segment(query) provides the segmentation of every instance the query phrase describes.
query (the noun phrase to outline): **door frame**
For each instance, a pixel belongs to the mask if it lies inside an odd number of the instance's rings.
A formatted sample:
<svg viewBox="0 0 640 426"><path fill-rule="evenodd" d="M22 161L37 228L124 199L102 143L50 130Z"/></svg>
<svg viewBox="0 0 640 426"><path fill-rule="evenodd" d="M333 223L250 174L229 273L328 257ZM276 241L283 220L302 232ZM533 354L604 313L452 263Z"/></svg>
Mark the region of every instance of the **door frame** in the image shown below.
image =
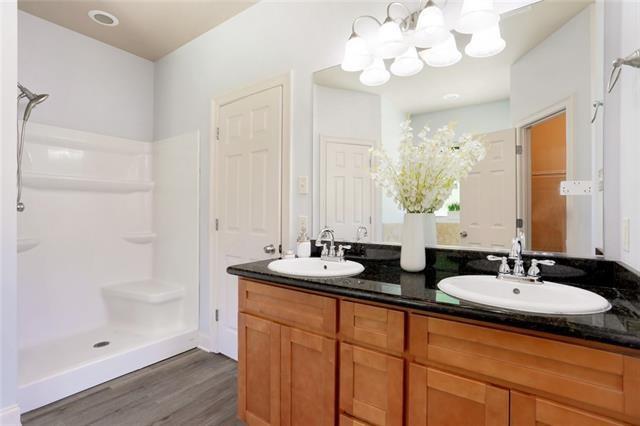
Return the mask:
<svg viewBox="0 0 640 426"><path fill-rule="evenodd" d="M530 211L530 186L527 181L530 176L530 164L525 159L530 159L530 146L529 131L530 127L564 112L566 119L566 172L567 180L573 179L574 171L574 97L570 96L550 106L526 117L516 125L516 146L521 148L522 155L516 155L517 202L516 217L524 220L525 242L525 249L531 251L529 244L531 240L531 215L527 213ZM566 197L567 227L568 229L570 214L575 208L571 197ZM568 251L570 234L568 231L566 245ZM515 228L517 232L523 228Z"/></svg>
<svg viewBox="0 0 640 426"><path fill-rule="evenodd" d="M220 286L215 282L219 272L216 263L216 257L218 250L218 234L215 228L215 220L219 217L216 184L216 163L218 156L217 131L220 107L243 98L277 87L282 89L281 175L281 228L280 243L284 252L288 248L290 235L291 166L291 137L292 133L291 106L291 86L292 78L291 71L278 76L234 90L213 98L211 103L209 139L210 154L209 187L209 257L208 261L209 267L209 301L208 299L210 332L206 337L201 335L201 347L211 352L219 353L218 327L217 314L220 307Z"/></svg>
<svg viewBox="0 0 640 426"><path fill-rule="evenodd" d="M373 148L377 147L376 141L372 140L349 138L328 136L320 134L319 137L320 158L319 165L320 169L319 174L320 197L319 226L321 230L324 226L326 218L326 167L327 153L326 155L327 144L332 142L336 143L366 146ZM378 206L381 201L377 190L372 178L370 178L371 182L370 190L371 192L371 222L368 229L369 238L376 236L377 227L375 226L378 218ZM369 157L369 168L371 171L371 154Z"/></svg>

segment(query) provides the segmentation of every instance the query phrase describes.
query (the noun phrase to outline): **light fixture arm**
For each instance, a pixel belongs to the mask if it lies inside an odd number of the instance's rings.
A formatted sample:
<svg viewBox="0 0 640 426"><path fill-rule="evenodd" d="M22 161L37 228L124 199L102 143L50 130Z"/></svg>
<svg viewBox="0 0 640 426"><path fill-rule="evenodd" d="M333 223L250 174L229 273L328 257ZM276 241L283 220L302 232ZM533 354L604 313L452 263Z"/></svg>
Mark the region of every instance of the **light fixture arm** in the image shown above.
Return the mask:
<svg viewBox="0 0 640 426"><path fill-rule="evenodd" d="M371 15L363 15L355 18L352 23L352 36L357 35L359 35L356 30L355 28L357 23L358 22L362 19L370 19L374 21L379 25L377 26L382 26L382 21L381 23L378 19Z"/></svg>

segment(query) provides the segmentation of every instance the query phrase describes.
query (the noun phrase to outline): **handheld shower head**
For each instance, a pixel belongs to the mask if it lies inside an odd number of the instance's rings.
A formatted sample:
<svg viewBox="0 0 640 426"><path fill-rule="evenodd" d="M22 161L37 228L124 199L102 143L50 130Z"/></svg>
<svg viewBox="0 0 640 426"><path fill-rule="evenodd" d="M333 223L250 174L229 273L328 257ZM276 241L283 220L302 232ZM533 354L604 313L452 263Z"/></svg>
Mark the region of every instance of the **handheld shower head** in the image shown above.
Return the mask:
<svg viewBox="0 0 640 426"><path fill-rule="evenodd" d="M25 108L23 119L26 122L29 118L33 109L36 106L46 100L50 96L47 94L35 94L25 87L18 83L17 86L21 92L18 96L18 99L25 97L27 98L29 102Z"/></svg>

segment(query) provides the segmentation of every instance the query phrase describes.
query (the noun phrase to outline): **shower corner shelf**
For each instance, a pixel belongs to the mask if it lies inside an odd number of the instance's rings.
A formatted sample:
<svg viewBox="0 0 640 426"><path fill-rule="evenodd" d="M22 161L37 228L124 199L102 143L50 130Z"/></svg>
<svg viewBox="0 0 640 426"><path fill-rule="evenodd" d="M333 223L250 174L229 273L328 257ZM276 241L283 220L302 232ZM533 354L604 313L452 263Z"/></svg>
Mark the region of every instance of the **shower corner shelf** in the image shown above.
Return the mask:
<svg viewBox="0 0 640 426"><path fill-rule="evenodd" d="M18 238L17 241L17 252L20 253L25 252L34 248L40 244L40 239L34 238Z"/></svg>
<svg viewBox="0 0 640 426"><path fill-rule="evenodd" d="M98 192L119 193L147 192L152 190L154 186L154 181L114 180L74 176L54 175L29 172L23 173L23 184L27 187L46 190L68 190Z"/></svg>
<svg viewBox="0 0 640 426"><path fill-rule="evenodd" d="M147 244L152 243L155 239L157 234L149 232L141 232L137 233L129 233L122 236L124 240L134 244Z"/></svg>

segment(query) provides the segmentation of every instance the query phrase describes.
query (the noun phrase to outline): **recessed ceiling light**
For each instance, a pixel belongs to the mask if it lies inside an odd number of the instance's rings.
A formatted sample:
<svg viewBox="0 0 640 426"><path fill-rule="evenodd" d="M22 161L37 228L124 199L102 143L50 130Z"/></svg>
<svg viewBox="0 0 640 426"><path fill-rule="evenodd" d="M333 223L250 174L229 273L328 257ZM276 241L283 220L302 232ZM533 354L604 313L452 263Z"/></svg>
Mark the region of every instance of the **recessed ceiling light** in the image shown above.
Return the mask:
<svg viewBox="0 0 640 426"><path fill-rule="evenodd" d="M95 22L101 25L113 27L118 25L119 21L117 17L110 13L100 10L92 10L88 12L88 16Z"/></svg>
<svg viewBox="0 0 640 426"><path fill-rule="evenodd" d="M448 93L450 94L445 94L443 97L444 100L449 101L454 101L459 99L460 97L460 95L456 93Z"/></svg>

